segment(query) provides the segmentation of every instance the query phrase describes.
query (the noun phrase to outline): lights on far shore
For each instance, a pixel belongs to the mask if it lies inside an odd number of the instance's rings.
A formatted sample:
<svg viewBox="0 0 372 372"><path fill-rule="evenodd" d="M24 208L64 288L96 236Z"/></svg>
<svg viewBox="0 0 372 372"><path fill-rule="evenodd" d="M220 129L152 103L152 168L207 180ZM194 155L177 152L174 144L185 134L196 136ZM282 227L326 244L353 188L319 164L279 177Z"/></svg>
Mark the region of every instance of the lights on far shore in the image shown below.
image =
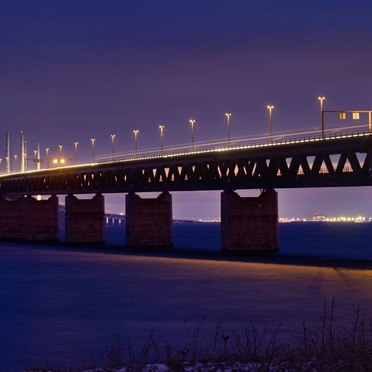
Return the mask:
<svg viewBox="0 0 372 372"><path fill-rule="evenodd" d="M286 217L279 218L279 222L281 223L300 222L310 222L333 223L367 223L372 222L372 218L370 217L365 217L360 215L354 216L345 216L331 217L321 216L317 215L310 218L288 217L290 218Z"/></svg>
<svg viewBox="0 0 372 372"><path fill-rule="evenodd" d="M370 220L372 219L361 216L342 216L338 217L325 217L324 220L326 222L352 222L357 223L368 222L372 221Z"/></svg>

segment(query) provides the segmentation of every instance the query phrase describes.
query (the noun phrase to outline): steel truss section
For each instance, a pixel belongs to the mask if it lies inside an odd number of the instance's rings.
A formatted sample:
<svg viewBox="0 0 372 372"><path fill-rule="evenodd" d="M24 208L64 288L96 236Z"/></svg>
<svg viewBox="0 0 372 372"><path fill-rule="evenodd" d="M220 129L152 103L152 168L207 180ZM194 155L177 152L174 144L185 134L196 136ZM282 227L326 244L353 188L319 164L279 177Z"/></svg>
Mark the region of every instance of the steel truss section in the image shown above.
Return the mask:
<svg viewBox="0 0 372 372"><path fill-rule="evenodd" d="M71 194L94 193L115 193L138 192L204 190L244 189L293 188L351 186L366 186L372 184L372 164L371 159L372 135L349 137L326 141L286 143L282 145L240 148L224 151L215 150L198 154L185 154L177 156L162 156L158 158L102 163L77 167L44 170L3 176L0 179L0 195L4 197L27 195Z"/></svg>

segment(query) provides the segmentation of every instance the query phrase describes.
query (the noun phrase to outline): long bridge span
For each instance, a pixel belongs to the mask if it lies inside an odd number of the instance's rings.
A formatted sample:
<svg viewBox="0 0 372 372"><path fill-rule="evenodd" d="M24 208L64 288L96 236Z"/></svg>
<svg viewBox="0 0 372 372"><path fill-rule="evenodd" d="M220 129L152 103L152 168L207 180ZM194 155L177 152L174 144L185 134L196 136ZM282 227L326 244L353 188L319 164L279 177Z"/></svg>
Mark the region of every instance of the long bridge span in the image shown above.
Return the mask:
<svg viewBox="0 0 372 372"><path fill-rule="evenodd" d="M127 244L133 246L172 246L172 203L170 191L221 190L222 249L228 250L265 249L277 249L277 193L273 189L288 188L357 186L372 185L372 133L367 131L301 138L278 139L267 142L215 148L125 159L8 174L0 176L0 238L20 238L28 240L56 239L56 210L58 206L58 195L66 195L66 240L72 242L103 241L104 237L103 217L104 209L103 193L126 193L126 230ZM257 198L242 198L234 191L240 189L262 189L262 194ZM158 199L140 199L137 192L162 192ZM80 194L97 194L92 200L79 200L74 196ZM50 195L49 200L40 202L34 199L34 195ZM21 229L19 221L26 221Z"/></svg>
<svg viewBox="0 0 372 372"><path fill-rule="evenodd" d="M295 139L229 147L225 147L203 150L94 163L31 171L0 176L0 195L5 196L100 193L116 193L199 190L250 189L317 187L364 186L372 184L372 132L357 132L347 134Z"/></svg>

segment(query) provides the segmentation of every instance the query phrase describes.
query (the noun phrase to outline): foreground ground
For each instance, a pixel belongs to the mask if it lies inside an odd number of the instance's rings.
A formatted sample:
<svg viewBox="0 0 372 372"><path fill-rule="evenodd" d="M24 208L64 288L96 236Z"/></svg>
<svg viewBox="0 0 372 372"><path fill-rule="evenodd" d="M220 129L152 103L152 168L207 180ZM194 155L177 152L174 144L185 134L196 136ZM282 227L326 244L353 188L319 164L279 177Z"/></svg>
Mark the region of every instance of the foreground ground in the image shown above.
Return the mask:
<svg viewBox="0 0 372 372"><path fill-rule="evenodd" d="M335 300L334 321L343 327L352 324L356 306L360 304L361 316L368 319L372 313L372 271L365 269L339 268L286 264L244 262L149 255L129 255L119 251L15 244L1 242L0 281L0 325L2 332L0 339L0 366L5 372L30 368L70 368L85 369L90 366L100 366L107 358L107 350L119 335L127 345L130 340L134 351L138 353L152 331L159 336L159 344L163 352L171 344L175 355L195 339L195 334L204 345L209 345L217 325L221 320L221 334L232 337L235 332L244 334L246 328L252 322L260 333L266 328L268 334L280 328L279 336L282 342L294 341L301 335L303 321L310 325L319 321L319 316L323 311L323 301Z"/></svg>

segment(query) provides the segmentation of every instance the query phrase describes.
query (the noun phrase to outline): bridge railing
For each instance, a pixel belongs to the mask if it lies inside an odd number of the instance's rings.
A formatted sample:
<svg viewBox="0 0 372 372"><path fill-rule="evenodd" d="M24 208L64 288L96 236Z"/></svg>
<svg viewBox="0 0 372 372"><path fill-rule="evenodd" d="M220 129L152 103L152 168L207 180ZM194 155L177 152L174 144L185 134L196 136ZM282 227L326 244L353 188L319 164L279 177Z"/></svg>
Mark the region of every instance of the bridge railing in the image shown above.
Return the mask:
<svg viewBox="0 0 372 372"><path fill-rule="evenodd" d="M339 128L330 128L326 130L323 137L319 129L300 132L284 133L273 135L270 137L262 135L251 137L246 137L234 138L229 143L225 140L217 140L206 142L195 143L194 146L187 144L182 144L174 146L165 146L162 152L159 148L153 148L135 152L118 153L115 157L114 162L132 161L150 159L172 157L195 154L201 154L211 152L216 152L232 151L241 149L269 147L289 144L294 143L301 143L325 141L333 140L343 138L349 138L368 135L372 135L372 133L366 130L360 131L354 131L359 128L365 128L365 125L354 126ZM109 163L113 162L112 158L112 154L108 155L103 155L96 157L96 163ZM349 129L355 129L352 131Z"/></svg>
<svg viewBox="0 0 372 372"><path fill-rule="evenodd" d="M113 160L112 154L102 155L96 156L94 163L90 163L61 166L57 168L62 169L86 166L97 164L123 162L130 162L149 159L157 159L197 154L205 154L215 152L233 151L243 149L251 149L278 146L289 144L326 141L338 139L372 135L370 131L364 130L354 130L367 127L364 123L363 125L332 128L326 129L323 137L320 129L317 129L298 132L288 132L275 134L270 137L266 135L259 135L251 137L239 137L231 139L230 144L225 140L218 140L196 143L193 146L189 144L183 144L164 147L163 150L157 148L147 149L142 151L134 152L116 153ZM28 170L27 173L31 173L56 169L56 167L51 167L38 170ZM10 174L22 173L18 171ZM4 173L0 177L9 175Z"/></svg>

